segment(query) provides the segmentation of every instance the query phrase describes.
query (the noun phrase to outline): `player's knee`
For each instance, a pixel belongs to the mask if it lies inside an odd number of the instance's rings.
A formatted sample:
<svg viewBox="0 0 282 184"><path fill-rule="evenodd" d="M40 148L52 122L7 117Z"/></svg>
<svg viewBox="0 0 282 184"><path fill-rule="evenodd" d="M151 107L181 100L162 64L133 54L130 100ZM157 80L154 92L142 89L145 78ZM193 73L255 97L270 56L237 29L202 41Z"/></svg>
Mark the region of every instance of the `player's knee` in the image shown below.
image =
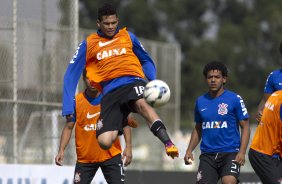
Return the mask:
<svg viewBox="0 0 282 184"><path fill-rule="evenodd" d="M103 140L98 140L99 145L102 149L107 150L111 148L112 144L111 142Z"/></svg>
<svg viewBox="0 0 282 184"><path fill-rule="evenodd" d="M151 111L154 111L152 107L148 104L147 103L144 99L140 99L136 101L135 104L135 110L142 115L145 114L149 114L153 112Z"/></svg>
<svg viewBox="0 0 282 184"><path fill-rule="evenodd" d="M99 144L102 149L106 150L110 149L113 143L114 143L118 136L118 132L117 130L115 131L108 131L101 134L97 137L97 140Z"/></svg>
<svg viewBox="0 0 282 184"><path fill-rule="evenodd" d="M106 138L102 135L99 135L97 138L99 145L102 149L106 150L110 149L112 145L112 141L111 140Z"/></svg>
<svg viewBox="0 0 282 184"><path fill-rule="evenodd" d="M222 179L222 183L225 184L237 184L238 183L236 178L235 177L231 175L226 175L228 176L223 176Z"/></svg>

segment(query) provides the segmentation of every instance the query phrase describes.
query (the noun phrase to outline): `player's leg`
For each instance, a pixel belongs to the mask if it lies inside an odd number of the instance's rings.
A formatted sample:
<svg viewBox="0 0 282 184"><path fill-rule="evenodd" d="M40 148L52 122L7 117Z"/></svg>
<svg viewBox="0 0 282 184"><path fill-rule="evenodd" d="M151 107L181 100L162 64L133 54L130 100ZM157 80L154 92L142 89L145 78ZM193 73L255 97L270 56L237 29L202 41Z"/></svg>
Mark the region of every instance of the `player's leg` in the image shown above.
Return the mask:
<svg viewBox="0 0 282 184"><path fill-rule="evenodd" d="M101 169L108 184L124 184L125 181L125 177L123 165L120 153L119 155L115 156L112 158L106 161L101 164Z"/></svg>
<svg viewBox="0 0 282 184"><path fill-rule="evenodd" d="M98 164L92 163L81 163L77 162L75 167L74 176L74 184L87 184L91 183L91 182L95 175L99 167Z"/></svg>
<svg viewBox="0 0 282 184"><path fill-rule="evenodd" d="M209 183L211 184L215 184L218 182L219 178L219 176L217 170L217 166L215 160L217 153L213 154L201 153L199 160L200 158L199 168L198 168L196 184L205 184Z"/></svg>
<svg viewBox="0 0 282 184"><path fill-rule="evenodd" d="M225 175L227 176L223 176L221 179L222 184L236 184L240 182L235 178L236 177L229 175Z"/></svg>
<svg viewBox="0 0 282 184"><path fill-rule="evenodd" d="M146 101L142 98L135 101L134 106L135 109L137 113L138 113L145 118L147 122L149 127L153 134L157 137L164 143L166 150L167 154L173 158L176 157L178 157L178 150L174 145L171 140L168 134L165 126L161 120L158 115L152 107L148 104L147 105Z"/></svg>
<svg viewBox="0 0 282 184"><path fill-rule="evenodd" d="M97 140L101 148L105 150L108 150L112 145L114 143L118 136L122 134L122 131L120 130L111 130L104 132L100 133L97 137ZM125 126L129 125L130 127L135 128L138 126L138 122L133 117L129 117L124 120L123 121L125 125L123 126ZM114 118L118 116L112 118L114 119L118 119L119 118ZM109 129L113 129L115 128L111 128ZM111 125L110 123L109 126ZM112 113L113 115L113 112Z"/></svg>
<svg viewBox="0 0 282 184"><path fill-rule="evenodd" d="M149 126L151 127L154 121L155 122L157 120L161 119L160 118L153 108L154 107L152 107L146 102L144 98L142 98L137 100L136 100L134 105L134 109L137 110L135 111L145 118Z"/></svg>
<svg viewBox="0 0 282 184"><path fill-rule="evenodd" d="M220 166L219 173L219 174L221 178L222 184L235 184L239 183L240 168L240 164L238 164L235 160L237 153L219 153L218 160Z"/></svg>
<svg viewBox="0 0 282 184"><path fill-rule="evenodd" d="M263 183L280 183L279 179L280 180L282 178L281 173L281 169L282 169L281 165L281 161L277 158L272 158L272 157L258 152L252 149L250 149L248 154L250 162L254 170L260 179Z"/></svg>
<svg viewBox="0 0 282 184"><path fill-rule="evenodd" d="M145 118L153 134L161 140L164 144L166 148L167 155L173 158L178 156L178 150L172 142L169 137L167 133L166 128L162 121L161 122L160 118L153 108L148 104L146 102L143 97L143 91L145 87L145 82L143 81L136 81L136 82L128 86L126 97L128 98L124 98L124 104L127 106L122 108L126 109L130 112L135 112L139 114Z"/></svg>
<svg viewBox="0 0 282 184"><path fill-rule="evenodd" d="M97 137L97 140L99 144L102 149L106 150L110 149L113 143L114 143L118 136L118 131L116 130L114 131L108 131L101 134Z"/></svg>
<svg viewBox="0 0 282 184"><path fill-rule="evenodd" d="M119 99L121 98L121 94L120 90L116 90L104 96L101 102L101 111L99 120L97 123L97 129L96 134L97 140L101 148L106 150L110 148L117 138L119 133L123 131L123 126L124 114L121 112Z"/></svg>

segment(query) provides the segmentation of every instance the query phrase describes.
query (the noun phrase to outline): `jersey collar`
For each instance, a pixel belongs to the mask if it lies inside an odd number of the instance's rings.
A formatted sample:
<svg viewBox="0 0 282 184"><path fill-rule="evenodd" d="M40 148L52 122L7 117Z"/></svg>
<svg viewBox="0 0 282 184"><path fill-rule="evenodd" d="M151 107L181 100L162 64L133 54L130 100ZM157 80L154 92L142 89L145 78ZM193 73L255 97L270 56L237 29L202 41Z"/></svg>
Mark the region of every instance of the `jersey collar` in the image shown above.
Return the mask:
<svg viewBox="0 0 282 184"><path fill-rule="evenodd" d="M106 36L100 29L97 30L97 34L102 37L111 39L112 38L119 32L119 27L117 27L117 28L114 35L111 37Z"/></svg>

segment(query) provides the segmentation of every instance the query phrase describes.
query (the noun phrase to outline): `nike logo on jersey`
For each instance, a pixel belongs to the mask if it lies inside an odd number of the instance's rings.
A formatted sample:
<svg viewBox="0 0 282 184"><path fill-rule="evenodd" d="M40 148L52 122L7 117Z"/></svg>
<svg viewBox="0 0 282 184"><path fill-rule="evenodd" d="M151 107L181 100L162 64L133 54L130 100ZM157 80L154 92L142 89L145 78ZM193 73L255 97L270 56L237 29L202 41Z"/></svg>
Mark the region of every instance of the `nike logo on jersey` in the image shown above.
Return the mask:
<svg viewBox="0 0 282 184"><path fill-rule="evenodd" d="M270 95L272 96L279 96L279 94L277 94L273 93L273 94Z"/></svg>
<svg viewBox="0 0 282 184"><path fill-rule="evenodd" d="M95 117L100 114L100 112L94 113L96 114L90 114L88 111L87 115L87 119L91 119Z"/></svg>
<svg viewBox="0 0 282 184"><path fill-rule="evenodd" d="M103 47L117 40L119 38L116 38L116 39L105 42L100 41L98 44L99 44L99 47Z"/></svg>
<svg viewBox="0 0 282 184"><path fill-rule="evenodd" d="M203 108L203 109L200 110L203 111L207 110L207 108Z"/></svg>

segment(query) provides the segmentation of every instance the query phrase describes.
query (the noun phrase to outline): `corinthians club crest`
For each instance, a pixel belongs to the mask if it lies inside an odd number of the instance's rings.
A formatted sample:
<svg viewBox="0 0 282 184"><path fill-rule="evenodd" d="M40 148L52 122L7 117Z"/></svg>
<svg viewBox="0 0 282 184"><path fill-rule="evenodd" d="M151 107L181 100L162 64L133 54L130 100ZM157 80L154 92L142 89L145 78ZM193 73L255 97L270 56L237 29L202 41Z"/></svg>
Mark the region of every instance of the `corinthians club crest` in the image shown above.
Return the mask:
<svg viewBox="0 0 282 184"><path fill-rule="evenodd" d="M103 126L103 119L99 119L97 123L97 129L95 130L100 130Z"/></svg>
<svg viewBox="0 0 282 184"><path fill-rule="evenodd" d="M82 173L76 172L74 178L74 183L79 183L81 180L80 176L81 174Z"/></svg>
<svg viewBox="0 0 282 184"><path fill-rule="evenodd" d="M224 103L222 103L218 105L219 109L218 107L218 114L220 115L224 115L228 113L228 108L227 110L228 105Z"/></svg>

